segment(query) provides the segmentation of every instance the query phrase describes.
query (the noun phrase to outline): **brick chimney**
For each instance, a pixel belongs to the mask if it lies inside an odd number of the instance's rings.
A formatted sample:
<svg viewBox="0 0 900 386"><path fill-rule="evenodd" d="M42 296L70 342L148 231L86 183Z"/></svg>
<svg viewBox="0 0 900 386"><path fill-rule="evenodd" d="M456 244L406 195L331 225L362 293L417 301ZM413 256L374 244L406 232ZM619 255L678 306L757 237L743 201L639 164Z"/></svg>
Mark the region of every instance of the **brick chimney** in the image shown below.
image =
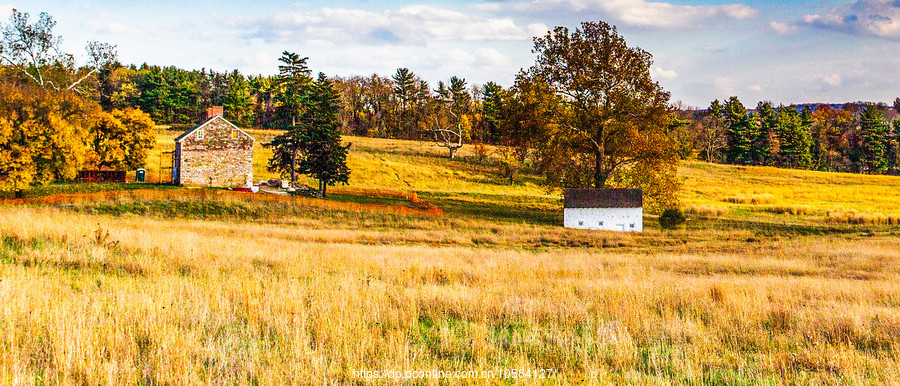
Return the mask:
<svg viewBox="0 0 900 386"><path fill-rule="evenodd" d="M218 115L221 116L225 113L224 112L223 106L212 106L207 109L207 119L211 118Z"/></svg>

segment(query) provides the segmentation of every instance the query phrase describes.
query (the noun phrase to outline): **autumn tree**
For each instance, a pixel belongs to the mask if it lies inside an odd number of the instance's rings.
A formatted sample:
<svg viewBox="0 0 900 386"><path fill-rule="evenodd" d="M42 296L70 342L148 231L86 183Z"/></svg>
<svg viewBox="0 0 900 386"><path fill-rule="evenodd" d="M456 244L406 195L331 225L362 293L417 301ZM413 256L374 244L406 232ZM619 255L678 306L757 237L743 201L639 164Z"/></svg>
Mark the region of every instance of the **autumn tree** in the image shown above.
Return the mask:
<svg viewBox="0 0 900 386"><path fill-rule="evenodd" d="M855 118L851 112L843 109L835 109L829 106L824 106L816 109L812 114L811 139L811 157L814 169L829 171L850 171L847 156L850 152L852 131L855 124Z"/></svg>
<svg viewBox="0 0 900 386"><path fill-rule="evenodd" d="M88 119L96 107L84 103L82 99L70 92L65 91L55 92L31 85L16 87L6 84L0 84L0 190L20 192L33 184L46 184L57 179L70 179L75 177L83 162L85 153L85 138L90 123Z"/></svg>
<svg viewBox="0 0 900 386"><path fill-rule="evenodd" d="M561 97L542 79L522 73L517 76L516 81L512 88L500 93L500 107L498 113L499 144L510 149L519 163L523 163L531 150L535 150L547 145L549 141L548 133L558 131L556 119L562 111Z"/></svg>
<svg viewBox="0 0 900 386"><path fill-rule="evenodd" d="M667 207L675 204L677 156L666 131L674 117L668 107L670 95L650 78L651 54L638 48L628 46L615 27L603 22L585 22L573 32L564 27L557 27L546 35L535 39L534 50L538 56L536 64L530 69L530 75L543 79L559 97L564 110L555 120L557 124L548 136L550 142L541 151L541 166L549 184L559 187L577 187L642 186L651 207Z"/></svg>
<svg viewBox="0 0 900 386"><path fill-rule="evenodd" d="M98 112L89 130L88 141L90 148L87 154L86 163L88 167L100 169L107 168L115 170L134 170L145 166L150 150L156 145L156 134L154 128L154 123L146 113L134 108L127 108L123 110L115 109L110 112Z"/></svg>

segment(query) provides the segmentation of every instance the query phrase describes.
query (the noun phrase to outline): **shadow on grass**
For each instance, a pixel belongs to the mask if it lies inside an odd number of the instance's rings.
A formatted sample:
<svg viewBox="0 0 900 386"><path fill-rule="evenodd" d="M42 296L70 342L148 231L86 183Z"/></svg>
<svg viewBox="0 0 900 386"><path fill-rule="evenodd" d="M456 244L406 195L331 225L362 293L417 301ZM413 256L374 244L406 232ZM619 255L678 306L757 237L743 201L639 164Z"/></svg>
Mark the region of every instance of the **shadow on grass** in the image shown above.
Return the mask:
<svg viewBox="0 0 900 386"><path fill-rule="evenodd" d="M32 186L28 189L22 191L22 198L26 198L43 197L58 194L91 193L111 191L120 191L144 189L174 189L181 188L170 184L152 183L110 183L88 182L60 182L47 185ZM15 192L5 192L0 192L0 198L15 198Z"/></svg>
<svg viewBox="0 0 900 386"><path fill-rule="evenodd" d="M780 235L821 235L844 234L863 234L872 235L877 231L889 231L889 227L866 226L856 225L829 225L778 223L746 219L708 218L696 218L688 223L687 229L699 231L712 229L723 230L749 230L765 236Z"/></svg>
<svg viewBox="0 0 900 386"><path fill-rule="evenodd" d="M557 210L548 210L545 206L547 202L537 199L529 200L529 202L514 203L510 202L510 198L504 195L454 193L450 194L430 192L423 192L418 194L422 199L435 205L441 209L445 215L455 217L471 218L490 221L525 222L542 225L555 226L562 224L562 206Z"/></svg>

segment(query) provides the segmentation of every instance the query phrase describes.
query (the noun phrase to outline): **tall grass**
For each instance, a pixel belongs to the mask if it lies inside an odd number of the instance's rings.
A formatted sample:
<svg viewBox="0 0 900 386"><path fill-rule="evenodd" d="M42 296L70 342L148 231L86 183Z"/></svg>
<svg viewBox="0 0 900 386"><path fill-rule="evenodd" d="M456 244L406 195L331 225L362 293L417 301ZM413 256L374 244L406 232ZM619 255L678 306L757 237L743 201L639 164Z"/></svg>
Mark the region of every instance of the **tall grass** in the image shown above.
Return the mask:
<svg viewBox="0 0 900 386"><path fill-rule="evenodd" d="M499 238L490 247L462 242L370 245L370 229L349 229L326 223L255 224L251 222L176 220L140 216L110 217L72 213L49 208L1 208L0 295L0 383L306 383L363 381L353 371L397 369L486 370L523 367L555 369L554 382L687 382L691 383L812 382L883 383L899 377L898 366L900 240L888 235L869 237L839 236L753 239L753 231L721 231L710 237L695 237L688 231L623 235L617 248L522 248L514 238ZM384 229L386 237L401 237L396 230ZM596 233L566 230L577 237Z"/></svg>
<svg viewBox="0 0 900 386"><path fill-rule="evenodd" d="M31 206L0 206L0 380L0 384L198 384L269 384L368 383L359 371L554 369L548 383L708 383L712 384L817 383L886 384L900 378L900 239L895 225L898 179L687 163L680 170L686 179L682 199L692 216L684 229L662 231L649 220L642 235L561 229L559 193L545 191L527 174L515 184L502 184L492 170L469 161L466 147L458 160L449 160L429 143L346 137L351 143L351 189L389 189L403 192L390 200L415 196L440 207L443 217L353 210L337 205L307 205L287 199L258 200L195 192L174 199L171 192L96 194L91 201L33 202ZM267 179L263 152L257 153L256 179ZM495 378L470 382L537 382ZM253 132L260 143L273 132Z"/></svg>

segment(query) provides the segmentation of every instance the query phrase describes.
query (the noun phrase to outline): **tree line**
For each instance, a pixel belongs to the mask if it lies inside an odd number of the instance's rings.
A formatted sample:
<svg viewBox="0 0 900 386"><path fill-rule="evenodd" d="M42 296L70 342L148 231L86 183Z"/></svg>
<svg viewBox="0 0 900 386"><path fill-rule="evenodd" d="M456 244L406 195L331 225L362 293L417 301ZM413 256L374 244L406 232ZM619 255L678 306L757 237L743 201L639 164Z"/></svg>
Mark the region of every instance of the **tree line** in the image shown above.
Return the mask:
<svg viewBox="0 0 900 386"><path fill-rule="evenodd" d="M900 105L899 97L891 108L885 104L867 103L848 103L836 108L830 105L774 106L769 102L759 102L754 109L747 109L736 96L732 96L723 103L715 99L706 110L684 112L695 119L680 140L688 148L693 148L693 154L706 161L742 165L757 165L826 171L874 174L900 174Z"/></svg>
<svg viewBox="0 0 900 386"><path fill-rule="evenodd" d="M124 138L136 132L136 121L189 127L203 120L207 106L223 105L226 118L240 126L283 131L269 145L275 154L268 167L294 180L298 174L310 174L320 181L320 190L349 178L346 160L349 146L341 143L340 134L433 141L446 148L451 159L464 144L471 144L481 161L487 153L485 145L495 145L497 171L511 183L521 171L539 173L549 187L642 187L649 207L663 209L677 206L677 160L695 157L715 162L865 173L898 173L897 120L891 121L900 109L900 98L893 110L881 105L805 108L760 102L755 109L747 109L737 97L712 102L706 110L691 109L670 101L670 94L651 78L652 54L627 44L613 26L603 22L585 22L573 31L561 26L534 40L535 64L519 72L510 88L490 82L476 86L457 76L431 85L408 68L398 68L391 76L313 77L304 57L285 51L277 75L246 76L238 71L185 70L174 67L122 65L117 59L114 46L96 42L88 43L89 63L76 67L71 55L59 54L51 18L43 13L36 24L28 24L28 15L15 12L3 29L0 73L4 86L39 100L79 101L91 114L71 112L63 118L92 117L74 124L78 145L51 157L67 165L115 168L139 165L146 148L127 146L149 143L149 135ZM0 178L11 182L19 161L32 156L34 166L47 150L14 150L30 141L25 128L52 125L45 115L41 124L6 123L20 134L4 136L4 156L0 161ZM27 45L15 40L22 30L37 31ZM6 111L24 104L5 98ZM56 177L72 176L71 169L51 172ZM34 171L38 182L52 177Z"/></svg>
<svg viewBox="0 0 900 386"><path fill-rule="evenodd" d="M275 152L269 168L295 179L297 174L313 174L320 182L321 192L330 184L347 181L346 157L348 146L341 143L339 133L389 138L429 139L447 148L451 159L464 143L498 145L500 171L512 181L520 169L540 172L550 187L591 187L642 186L651 208L675 206L677 157L669 133L679 123L669 105L670 95L648 75L653 56L639 48L629 47L614 26L601 22L586 22L573 31L561 26L535 40L536 63L520 72L510 89L491 82L474 86L458 76L431 85L405 67L386 78L378 75L313 79L303 57L285 51L277 76L246 76L237 71L184 70L172 67L122 65L117 59L114 46L93 42L87 46L93 60L77 67L71 57L58 51L59 39L52 34L53 20L45 13L32 25L27 14L15 12L4 28L1 51L3 83L33 96L31 104L59 97L64 101L76 101L97 114L66 113L74 128L59 141L74 144L66 148L17 151L16 146L33 146L35 136L14 135L4 144L0 178L17 189L29 183L71 177L74 171L92 159L95 167L130 167L141 163L140 152L124 145L147 142L150 137L140 134L141 140L117 139L102 131L136 133L133 121L190 126L200 121L207 106L223 105L226 118L241 126L283 130L269 146ZM49 129L54 121L49 110L66 111L56 107L39 114L40 123L13 122L13 130L23 134L32 126L63 134L66 130ZM128 163L114 161L116 155L87 155L87 147L105 143L121 151ZM26 159L41 181L12 178L26 168L6 159ZM50 170L40 166L45 156L67 167ZM121 117L123 111L145 117L139 120ZM483 155L485 146L477 145L476 151Z"/></svg>

